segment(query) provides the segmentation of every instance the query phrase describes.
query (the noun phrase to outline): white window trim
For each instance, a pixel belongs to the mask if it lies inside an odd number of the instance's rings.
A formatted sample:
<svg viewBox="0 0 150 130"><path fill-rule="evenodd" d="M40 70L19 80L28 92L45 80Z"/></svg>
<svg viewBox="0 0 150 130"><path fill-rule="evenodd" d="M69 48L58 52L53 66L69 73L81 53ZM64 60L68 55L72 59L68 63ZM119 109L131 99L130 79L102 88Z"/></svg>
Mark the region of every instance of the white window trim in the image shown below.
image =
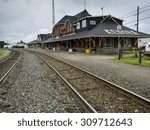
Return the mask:
<svg viewBox="0 0 150 130"><path fill-rule="evenodd" d="M83 20L82 23L82 28L88 27L87 26L86 20Z"/></svg>
<svg viewBox="0 0 150 130"><path fill-rule="evenodd" d="M90 25L96 25L96 21L94 20L90 20Z"/></svg>
<svg viewBox="0 0 150 130"><path fill-rule="evenodd" d="M76 29L80 29L81 27L80 21L79 23L78 21L76 28Z"/></svg>

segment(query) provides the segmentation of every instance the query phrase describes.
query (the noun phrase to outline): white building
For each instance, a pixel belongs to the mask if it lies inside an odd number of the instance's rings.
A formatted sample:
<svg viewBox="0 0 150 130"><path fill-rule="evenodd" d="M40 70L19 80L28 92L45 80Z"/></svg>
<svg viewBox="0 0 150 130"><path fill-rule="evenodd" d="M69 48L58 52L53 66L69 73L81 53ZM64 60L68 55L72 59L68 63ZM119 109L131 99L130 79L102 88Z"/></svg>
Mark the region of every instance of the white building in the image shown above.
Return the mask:
<svg viewBox="0 0 150 130"><path fill-rule="evenodd" d="M143 39L139 39L138 42L138 47L142 46L146 46L148 43L149 41L150 43L150 38L141 38Z"/></svg>

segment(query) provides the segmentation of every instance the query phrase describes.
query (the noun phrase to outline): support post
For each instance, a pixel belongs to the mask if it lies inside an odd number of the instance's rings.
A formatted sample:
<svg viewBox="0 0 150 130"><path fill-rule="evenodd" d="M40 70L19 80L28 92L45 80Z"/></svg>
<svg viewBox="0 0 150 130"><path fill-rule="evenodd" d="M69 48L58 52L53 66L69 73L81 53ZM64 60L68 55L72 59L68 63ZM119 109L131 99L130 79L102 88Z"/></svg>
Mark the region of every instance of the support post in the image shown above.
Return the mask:
<svg viewBox="0 0 150 130"><path fill-rule="evenodd" d="M55 25L55 9L54 0L52 0L52 22L53 28Z"/></svg>
<svg viewBox="0 0 150 130"><path fill-rule="evenodd" d="M142 63L142 59L141 55L141 53L142 55L141 50L139 50L138 63L141 64Z"/></svg>
<svg viewBox="0 0 150 130"><path fill-rule="evenodd" d="M118 59L119 61L122 57L122 52L121 43L119 35L118 36ZM121 30L121 25L117 25L117 30Z"/></svg>
<svg viewBox="0 0 150 130"><path fill-rule="evenodd" d="M139 5L137 8L137 31L139 31Z"/></svg>

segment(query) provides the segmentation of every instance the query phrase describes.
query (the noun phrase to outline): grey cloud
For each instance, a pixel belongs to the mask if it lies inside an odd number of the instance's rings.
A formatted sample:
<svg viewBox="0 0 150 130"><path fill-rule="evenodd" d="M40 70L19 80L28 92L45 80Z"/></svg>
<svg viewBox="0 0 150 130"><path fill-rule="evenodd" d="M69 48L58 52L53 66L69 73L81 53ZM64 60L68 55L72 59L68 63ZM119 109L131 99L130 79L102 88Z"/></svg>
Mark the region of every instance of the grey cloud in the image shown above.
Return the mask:
<svg viewBox="0 0 150 130"><path fill-rule="evenodd" d="M15 0L1 0L0 3L1 1L5 3L9 2L13 2Z"/></svg>
<svg viewBox="0 0 150 130"><path fill-rule="evenodd" d="M4 39L5 40L9 40L7 39L14 41L23 39L25 41L34 40L35 36L40 32L44 30L48 32L52 32L52 9L51 0L0 0L0 38ZM136 10L137 6L143 7L144 6L149 5L149 0L137 0L133 0L131 3L131 0L86 0L87 5L86 3L87 10L90 14L95 15L100 15L102 14L101 7L105 5L104 11L104 15L106 15L110 14L116 17L119 17L131 11ZM84 0L54 0L55 2L55 12L56 22L60 20L64 15L74 15L78 13L84 9ZM150 33L150 29L149 25L150 19L146 19L148 20L140 21L140 31ZM149 12L145 12L145 13L140 14L140 18L144 17L149 16ZM129 19L125 19L127 23L133 19L129 18ZM9 36L6 34L10 34ZM18 34L21 33L20 35Z"/></svg>

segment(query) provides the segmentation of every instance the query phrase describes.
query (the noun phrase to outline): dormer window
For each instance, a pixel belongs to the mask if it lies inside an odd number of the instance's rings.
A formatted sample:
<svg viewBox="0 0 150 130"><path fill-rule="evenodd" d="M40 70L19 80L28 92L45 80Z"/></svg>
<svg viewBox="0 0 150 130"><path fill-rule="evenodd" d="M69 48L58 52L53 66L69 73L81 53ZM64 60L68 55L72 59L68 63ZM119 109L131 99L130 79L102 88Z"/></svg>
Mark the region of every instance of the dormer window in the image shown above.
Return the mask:
<svg viewBox="0 0 150 130"><path fill-rule="evenodd" d="M86 21L87 20L83 20L82 23L82 28L85 28L87 26Z"/></svg>
<svg viewBox="0 0 150 130"><path fill-rule="evenodd" d="M77 27L75 28L80 29L80 21L79 23L78 21L77 26Z"/></svg>
<svg viewBox="0 0 150 130"><path fill-rule="evenodd" d="M90 21L90 25L96 25L96 21L92 20Z"/></svg>

